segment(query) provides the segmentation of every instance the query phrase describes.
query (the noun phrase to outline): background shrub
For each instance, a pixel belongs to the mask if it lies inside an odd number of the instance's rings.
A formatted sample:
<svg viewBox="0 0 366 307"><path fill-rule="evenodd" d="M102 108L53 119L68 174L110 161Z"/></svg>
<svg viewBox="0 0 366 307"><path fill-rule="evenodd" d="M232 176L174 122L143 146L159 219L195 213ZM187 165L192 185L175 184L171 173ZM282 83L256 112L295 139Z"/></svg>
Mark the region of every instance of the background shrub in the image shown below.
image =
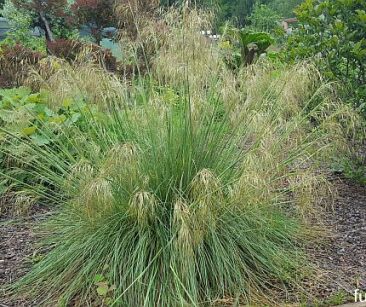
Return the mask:
<svg viewBox="0 0 366 307"><path fill-rule="evenodd" d="M10 28L6 35L6 39L0 43L0 45L4 45L13 46L16 44L20 44L27 48L40 52L44 53L46 51L45 40L41 37L37 37L33 36L31 31L33 19L33 17L30 12L16 7L11 0L6 0L2 9L0 9L0 17L1 15L6 19L9 24Z"/></svg>
<svg viewBox="0 0 366 307"><path fill-rule="evenodd" d="M38 52L34 51L31 49L27 48L20 44L13 45L4 45L0 47L0 60L1 80L2 82L1 87L16 87L22 85L25 80L29 74L30 67L38 63L41 59L45 57L45 54Z"/></svg>
<svg viewBox="0 0 366 307"><path fill-rule="evenodd" d="M269 33L273 32L280 27L280 20L281 18L279 14L275 11L266 5L258 3L254 6L254 8L252 13L248 18L250 22L250 26L254 28L255 30L260 31L269 32Z"/></svg>
<svg viewBox="0 0 366 307"><path fill-rule="evenodd" d="M57 57L62 58L70 62L78 61L81 62L85 60L100 65L108 71L117 72L117 60L112 54L110 50L101 48L100 46L90 43L86 43L81 41L61 39L54 40L56 41L46 43L51 54Z"/></svg>
<svg viewBox="0 0 366 307"><path fill-rule="evenodd" d="M366 2L361 0L354 0L346 1L338 0L332 1L306 0L296 11L300 24L299 28L294 35L289 36L286 53L289 58L294 59L303 59L310 58L315 60L324 76L330 80L334 80L341 81L345 100L349 100L362 112L366 114L365 102L366 90L366 41L365 37L366 23Z"/></svg>

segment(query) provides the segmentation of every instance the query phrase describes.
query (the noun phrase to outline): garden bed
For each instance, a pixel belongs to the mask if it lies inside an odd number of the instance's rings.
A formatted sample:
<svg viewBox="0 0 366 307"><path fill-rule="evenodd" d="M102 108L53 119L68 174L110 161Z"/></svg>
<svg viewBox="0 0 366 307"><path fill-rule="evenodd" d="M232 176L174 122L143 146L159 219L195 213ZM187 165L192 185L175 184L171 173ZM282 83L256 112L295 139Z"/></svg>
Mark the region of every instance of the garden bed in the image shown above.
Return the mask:
<svg viewBox="0 0 366 307"><path fill-rule="evenodd" d="M325 213L324 224L331 229L329 237L320 245L312 246L309 250L309 254L324 274L318 278L324 282L309 284L311 291L318 300L330 305L351 301L353 297L353 291L357 288L366 290L366 191L365 187L338 176L332 179L339 193L332 208ZM40 254L35 243L36 237L33 228L50 213L44 207L35 207L24 221L16 220L9 210L1 216L0 235L2 239L0 250L2 256L0 260L0 287L16 280L25 274ZM20 298L15 300L2 297L0 301L0 307L21 306L37 306L33 303L24 301Z"/></svg>

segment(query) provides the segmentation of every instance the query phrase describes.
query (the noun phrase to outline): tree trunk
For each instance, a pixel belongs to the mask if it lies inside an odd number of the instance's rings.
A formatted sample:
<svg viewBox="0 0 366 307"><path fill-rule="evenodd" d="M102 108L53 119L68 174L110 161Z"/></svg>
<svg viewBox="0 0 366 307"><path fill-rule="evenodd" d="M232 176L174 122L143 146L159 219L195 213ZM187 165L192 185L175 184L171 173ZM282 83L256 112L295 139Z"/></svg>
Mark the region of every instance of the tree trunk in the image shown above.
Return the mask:
<svg viewBox="0 0 366 307"><path fill-rule="evenodd" d="M245 58L245 65L248 66L253 64L256 53L256 51L253 47L253 49L249 49L249 50Z"/></svg>
<svg viewBox="0 0 366 307"><path fill-rule="evenodd" d="M95 42L97 45L101 45L100 44L103 38L102 33L103 28L101 27L97 27L99 28L95 28L92 32L92 34L95 40Z"/></svg>
<svg viewBox="0 0 366 307"><path fill-rule="evenodd" d="M54 41L53 33L52 32L48 21L46 17L45 16L44 12L40 12L39 15L42 22L43 23L45 32L46 38L47 41L52 42Z"/></svg>

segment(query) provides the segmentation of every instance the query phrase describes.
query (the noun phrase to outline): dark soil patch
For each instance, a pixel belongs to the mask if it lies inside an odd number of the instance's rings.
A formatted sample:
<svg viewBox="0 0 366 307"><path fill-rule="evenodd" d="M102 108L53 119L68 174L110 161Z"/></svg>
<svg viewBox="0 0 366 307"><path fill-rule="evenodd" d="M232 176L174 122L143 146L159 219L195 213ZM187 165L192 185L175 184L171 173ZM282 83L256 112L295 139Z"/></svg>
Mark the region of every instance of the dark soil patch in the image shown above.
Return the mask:
<svg viewBox="0 0 366 307"><path fill-rule="evenodd" d="M354 183L336 176L333 180L338 190L338 194L333 208L329 208L324 218L325 225L331 236L319 245L312 246L309 250L310 256L320 269L323 275L319 277L320 283L318 280L308 285L315 297L320 301L324 301L328 298L335 296L342 291L346 291L350 300L355 289L366 290L366 187ZM34 207L27 218L20 220L9 214L9 209L1 212L7 212L0 217L0 288L18 279L28 271L38 255L38 250L35 244L36 236L33 230L36 225L49 214L44 207ZM5 297L0 291L0 307L38 306L37 304L19 299L15 300ZM315 300L311 298L308 305Z"/></svg>

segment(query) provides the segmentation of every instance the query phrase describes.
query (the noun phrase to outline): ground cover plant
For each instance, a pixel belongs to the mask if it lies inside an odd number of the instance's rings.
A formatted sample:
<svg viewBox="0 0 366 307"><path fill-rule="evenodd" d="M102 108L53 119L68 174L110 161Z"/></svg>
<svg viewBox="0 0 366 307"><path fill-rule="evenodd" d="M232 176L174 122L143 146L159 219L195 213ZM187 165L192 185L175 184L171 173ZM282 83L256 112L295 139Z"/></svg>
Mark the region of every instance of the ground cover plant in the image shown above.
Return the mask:
<svg viewBox="0 0 366 307"><path fill-rule="evenodd" d="M21 88L7 89L0 90L0 125L2 130L10 132L10 134L5 133L1 133L1 139L2 157L1 166L3 173L1 184L1 193L15 202L14 211L25 213L29 207L33 205L37 202L42 202L42 198L39 194L26 190L18 189L15 187L17 182L28 185L36 186L47 191L47 185L41 177L36 177L32 174L30 165L33 157L27 146L24 146L24 140L29 140L35 148L50 147L54 146L54 142L57 138L61 142L69 137L72 132L72 126L82 126L86 116L91 116L98 117L97 107L91 105L86 108L86 104L82 100L77 102L71 98L62 100L60 105L56 105L50 106L48 97L49 93L45 91L37 93L32 93L30 88L22 87ZM44 169L51 165L44 165ZM52 134L46 132L48 131L52 132Z"/></svg>

